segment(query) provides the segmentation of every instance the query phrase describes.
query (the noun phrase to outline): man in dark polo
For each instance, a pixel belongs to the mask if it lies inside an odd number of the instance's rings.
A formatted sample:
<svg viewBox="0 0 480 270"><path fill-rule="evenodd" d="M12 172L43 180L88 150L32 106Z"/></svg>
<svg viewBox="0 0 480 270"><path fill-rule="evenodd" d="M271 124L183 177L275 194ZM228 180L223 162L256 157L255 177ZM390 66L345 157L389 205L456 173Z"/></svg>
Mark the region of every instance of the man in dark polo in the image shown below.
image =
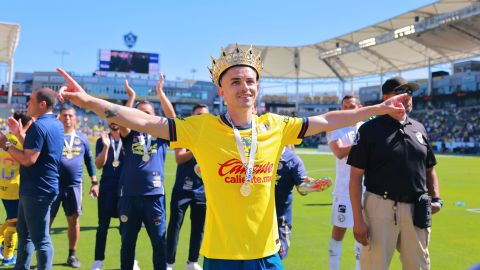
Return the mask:
<svg viewBox="0 0 480 270"><path fill-rule="evenodd" d="M56 101L56 92L49 88L40 88L33 91L28 104L28 114L36 120L28 130L24 138L18 138L23 144L23 150L16 149L4 141L4 135L0 133L0 144L15 160L21 164L20 173L20 189L18 219L17 224L18 240L17 261L14 269L23 270L30 269L30 263L35 248L37 252L37 265L39 270L52 269L53 248L49 232L50 210L52 204L59 191L59 167L62 154L64 130L63 126L52 112ZM10 129L16 129L20 128L18 123L15 125L9 122Z"/></svg>
<svg viewBox="0 0 480 270"><path fill-rule="evenodd" d="M370 270L381 269L388 269L395 247L400 253L400 259L404 269L430 269L430 262L428 248L430 230L429 225L414 225L413 211L421 204L415 203L418 199L423 198L424 205L430 206L430 197L420 195L428 193L431 198L431 208L425 207L419 209L426 209L423 216L428 216L440 210L442 203L440 198L438 180L434 167L437 162L428 141L426 132L422 124L408 117L408 113L412 110L412 93L420 88L417 84L408 82L400 77L395 77L386 81L382 87L383 96L384 100L399 94L406 93L410 94L410 99L403 102L406 113L400 121L393 115L386 115L380 116L362 125L359 130L349 155L347 163L351 165L350 188L350 193L354 218L354 235L356 240L364 245L360 256L361 268ZM361 203L362 181L363 176L366 189L364 196L363 212Z"/></svg>

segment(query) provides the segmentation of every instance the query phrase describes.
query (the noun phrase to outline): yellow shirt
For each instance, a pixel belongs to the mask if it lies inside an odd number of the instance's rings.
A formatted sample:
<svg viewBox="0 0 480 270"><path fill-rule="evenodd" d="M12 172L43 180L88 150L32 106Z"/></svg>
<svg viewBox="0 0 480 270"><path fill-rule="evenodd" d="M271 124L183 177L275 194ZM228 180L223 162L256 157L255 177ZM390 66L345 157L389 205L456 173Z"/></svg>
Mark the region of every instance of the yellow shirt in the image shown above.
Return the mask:
<svg viewBox="0 0 480 270"><path fill-rule="evenodd" d="M186 148L192 151L201 169L205 189L207 204L205 230L205 235L201 249L201 253L208 258L215 259L246 260L262 258L275 254L280 246L275 211L275 177L279 161L284 145L291 144L299 144L308 126L308 121L298 118L294 118L272 114L266 114L256 118L258 138L252 182L253 184L251 195L243 197L240 192L240 188L245 179L245 169L242 164L232 128L227 123L224 117L205 114L181 119L177 118L170 122L171 148ZM248 159L249 148L251 139L251 129L240 130Z"/></svg>
<svg viewBox="0 0 480 270"><path fill-rule="evenodd" d="M1 169L0 188L0 199L11 200L18 200L19 198L20 167L20 164L16 161L6 152L0 148L0 165ZM7 139L11 142L14 147L18 149L23 150L22 146L16 137L10 133L6 134Z"/></svg>

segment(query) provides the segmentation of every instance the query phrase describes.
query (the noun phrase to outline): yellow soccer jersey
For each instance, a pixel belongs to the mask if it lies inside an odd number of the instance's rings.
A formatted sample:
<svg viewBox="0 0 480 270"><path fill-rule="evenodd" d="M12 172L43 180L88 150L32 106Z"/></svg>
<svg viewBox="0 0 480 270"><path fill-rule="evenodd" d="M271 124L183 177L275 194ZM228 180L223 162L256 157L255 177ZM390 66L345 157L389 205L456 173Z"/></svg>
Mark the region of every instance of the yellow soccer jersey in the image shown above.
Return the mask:
<svg viewBox="0 0 480 270"><path fill-rule="evenodd" d="M0 165L1 169L0 188L0 199L11 200L18 200L19 198L20 164L16 161L6 152L0 148ZM6 135L8 139L12 144L12 145L18 149L23 150L22 146L16 137L10 133L7 133Z"/></svg>
<svg viewBox="0 0 480 270"><path fill-rule="evenodd" d="M256 118L258 137L257 150L252 181L253 185L251 194L244 198L240 192L241 185L245 180L245 169L242 164L238 151L233 131L224 116L216 116L208 114L179 119L170 120L171 148L186 148L192 151L202 171L202 177L204 184L207 203L205 233L201 253L208 258L215 259L245 260L262 258L275 254L280 246L275 211L275 178L277 167L284 145L300 143L308 127L308 120L299 118L294 118L272 114L266 114ZM252 129L240 130L248 159Z"/></svg>

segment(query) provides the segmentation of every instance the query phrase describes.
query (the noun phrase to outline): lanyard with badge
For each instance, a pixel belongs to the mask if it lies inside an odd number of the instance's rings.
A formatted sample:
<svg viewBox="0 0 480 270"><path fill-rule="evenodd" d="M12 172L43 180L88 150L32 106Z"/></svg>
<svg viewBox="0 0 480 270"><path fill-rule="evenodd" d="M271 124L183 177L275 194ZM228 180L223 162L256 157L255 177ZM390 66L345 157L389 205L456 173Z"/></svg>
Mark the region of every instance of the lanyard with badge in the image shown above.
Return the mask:
<svg viewBox="0 0 480 270"><path fill-rule="evenodd" d="M253 176L253 170L256 152L257 144L257 135L255 118L252 114L251 126L252 134L250 148L249 159L247 163L245 147L242 142L241 136L239 131L234 124L227 111L225 116L230 125L232 126L237 147L242 163L246 170L245 183L241 186L240 191L241 195L245 197L249 196L252 190L251 180Z"/></svg>
<svg viewBox="0 0 480 270"><path fill-rule="evenodd" d="M148 150L150 148L151 144L151 135L149 134L145 134L147 138L147 142L145 144L145 138L143 134L140 134L139 139L141 144L143 148L143 154L142 159L144 162L148 162L150 160L150 156Z"/></svg>
<svg viewBox="0 0 480 270"><path fill-rule="evenodd" d="M72 159L73 157L73 147L74 141L76 134L75 130L72 130L72 134L71 132L70 137L69 143L64 137L64 144L67 151L66 158L68 159Z"/></svg>
<svg viewBox="0 0 480 270"><path fill-rule="evenodd" d="M113 159L112 166L115 168L117 168L120 164L119 158L121 149L122 147L122 141L120 138L118 141L117 147L115 147L115 141L113 137L111 135L110 138L111 144L113 151L113 155L114 161Z"/></svg>

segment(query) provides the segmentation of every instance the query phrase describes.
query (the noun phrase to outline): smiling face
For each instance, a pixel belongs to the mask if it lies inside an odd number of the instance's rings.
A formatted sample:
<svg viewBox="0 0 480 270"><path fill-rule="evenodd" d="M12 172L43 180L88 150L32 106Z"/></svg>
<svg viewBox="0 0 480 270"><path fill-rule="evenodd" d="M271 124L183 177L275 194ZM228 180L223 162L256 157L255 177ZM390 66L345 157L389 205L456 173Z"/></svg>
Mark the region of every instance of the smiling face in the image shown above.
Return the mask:
<svg viewBox="0 0 480 270"><path fill-rule="evenodd" d="M257 73L250 67L244 66L234 66L227 70L221 79L221 85L218 89L219 94L227 103L232 109L248 109L253 107L258 93Z"/></svg>

